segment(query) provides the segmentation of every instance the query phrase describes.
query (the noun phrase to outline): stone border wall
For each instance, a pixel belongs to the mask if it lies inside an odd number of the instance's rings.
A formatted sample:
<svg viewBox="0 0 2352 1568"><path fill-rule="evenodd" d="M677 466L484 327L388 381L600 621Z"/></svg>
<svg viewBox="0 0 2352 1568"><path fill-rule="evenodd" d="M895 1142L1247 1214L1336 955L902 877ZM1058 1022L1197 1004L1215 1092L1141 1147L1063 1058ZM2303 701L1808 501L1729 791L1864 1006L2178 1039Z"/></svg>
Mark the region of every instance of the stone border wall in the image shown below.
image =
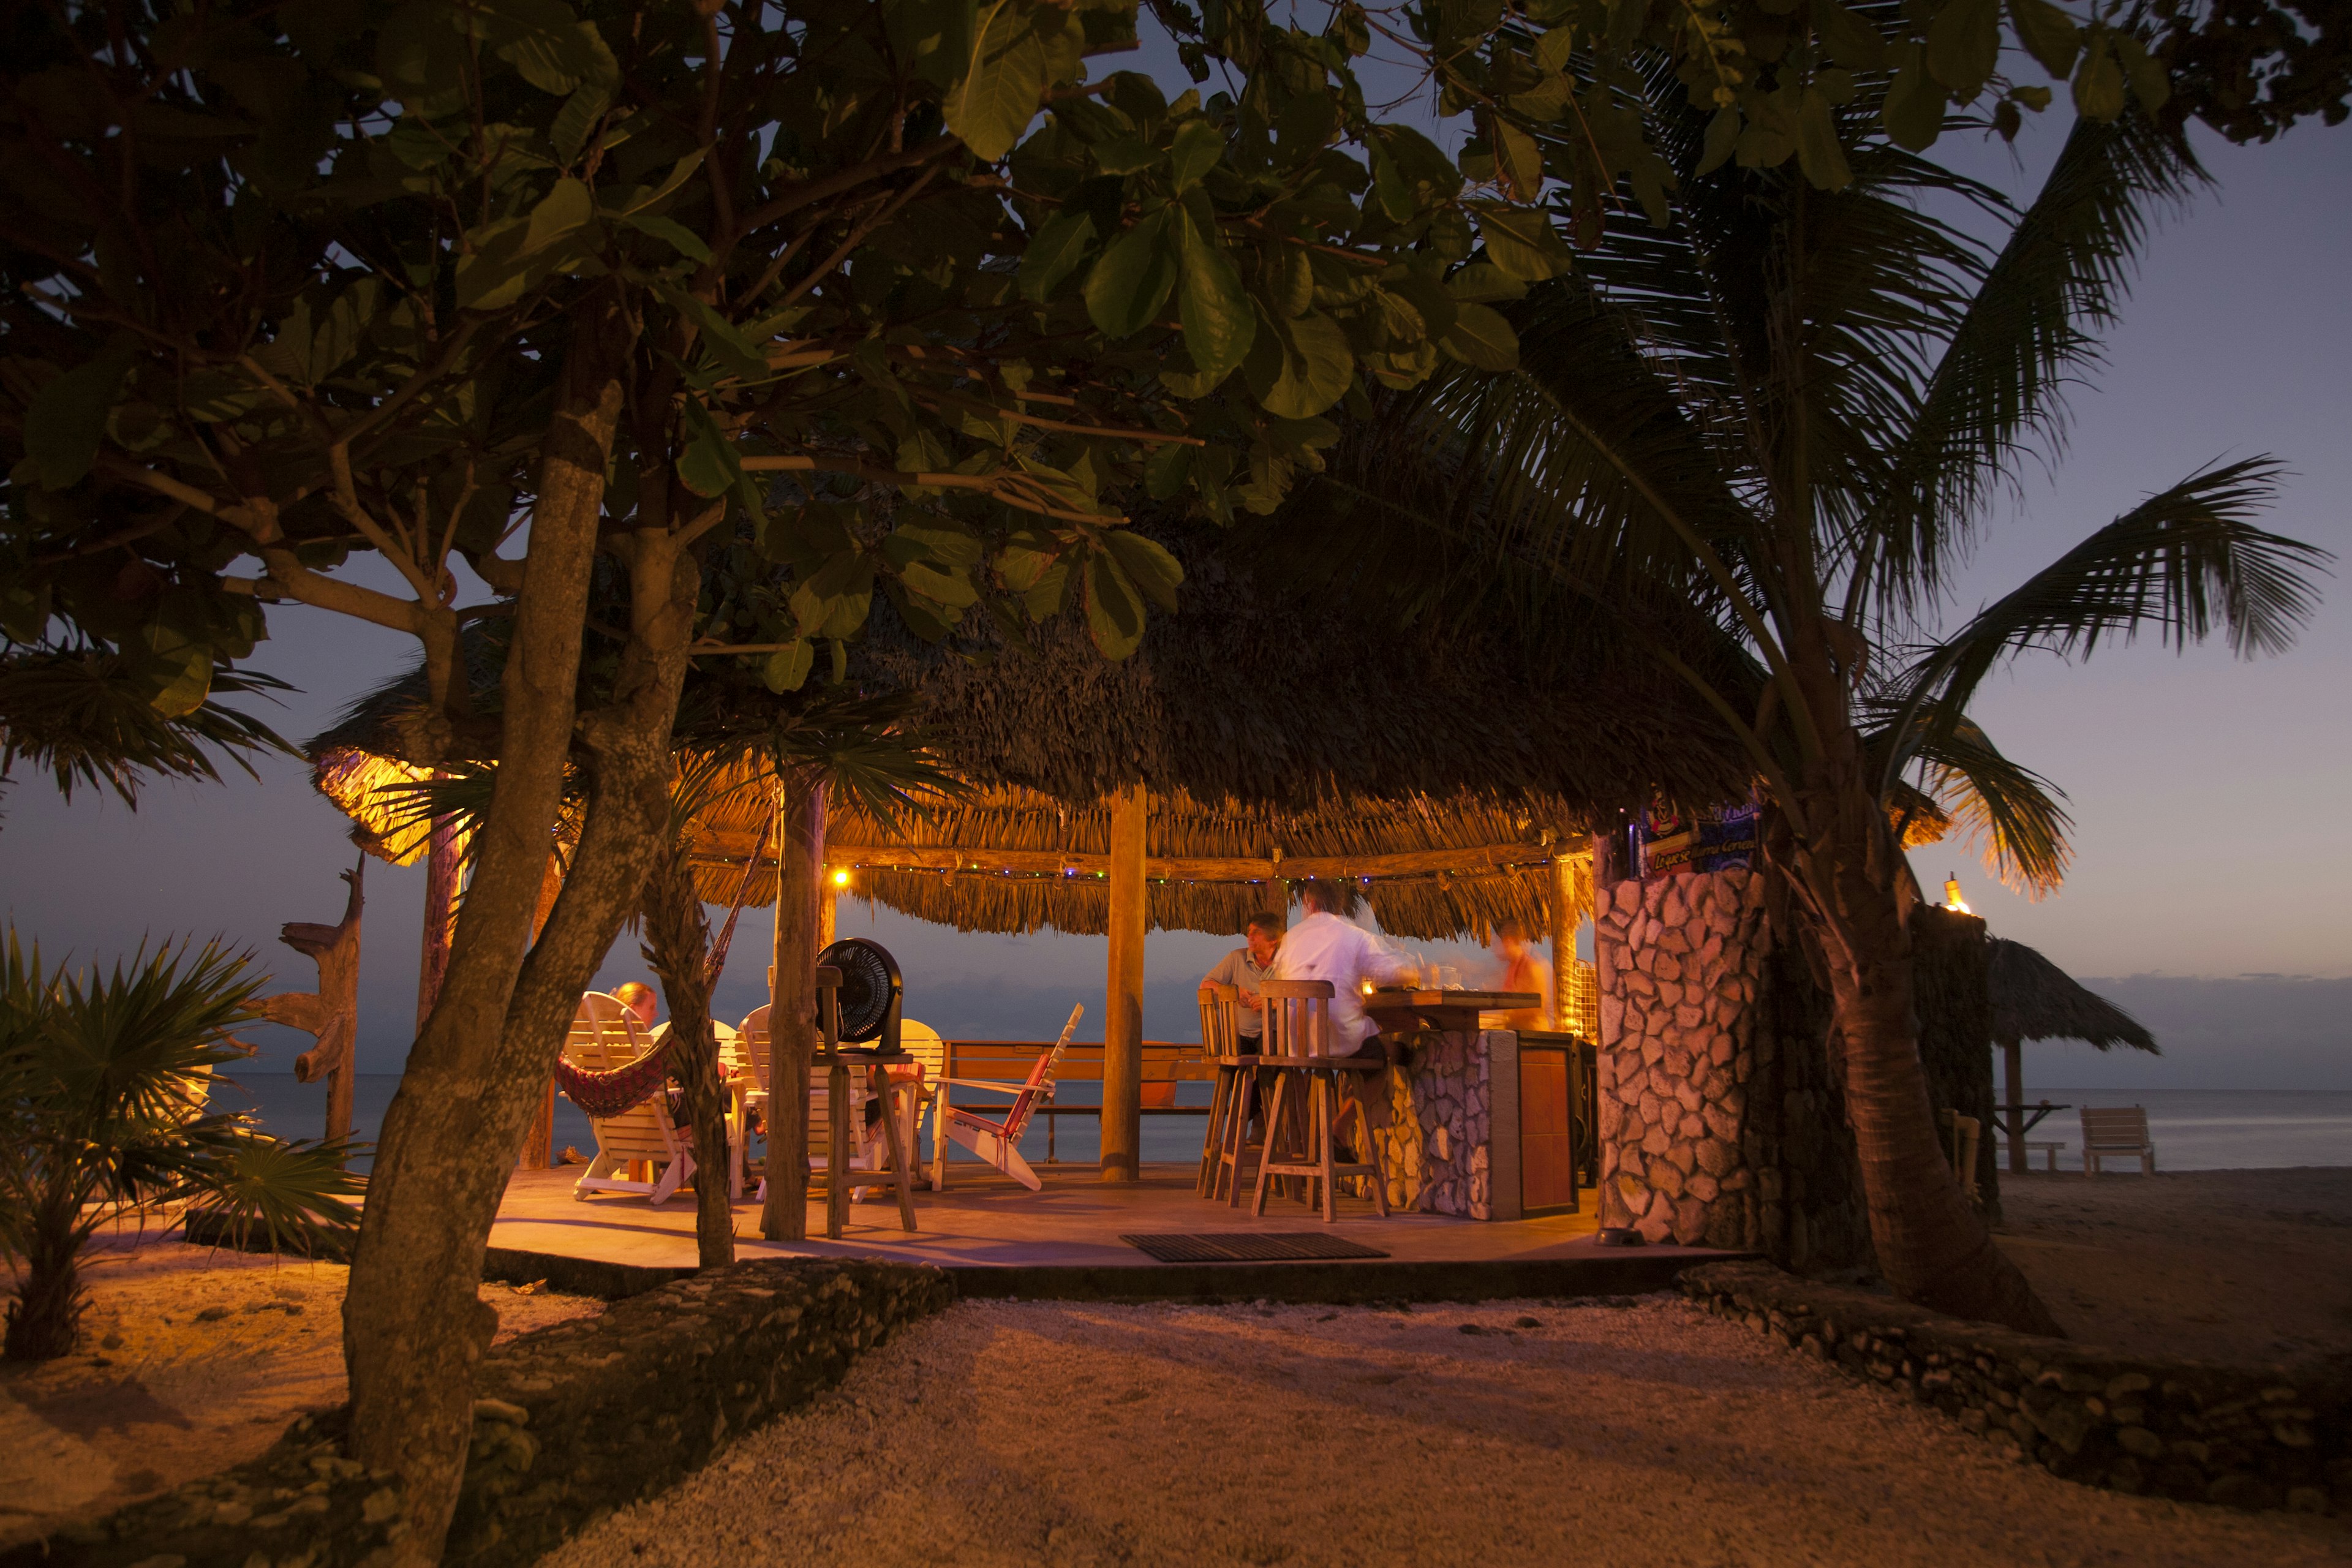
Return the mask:
<svg viewBox="0 0 2352 1568"><path fill-rule="evenodd" d="M2243 1508L2280 1508L2315 1512L2352 1511L2352 1389L2315 1384L2284 1368L2251 1369L2172 1360L2123 1357L2091 1347L1946 1317L1892 1299L1797 1279L1764 1263L1731 1262L1687 1268L1677 1283L1699 1305L1864 1379L1899 1388L1954 1418L1962 1428L2063 1479L2115 1490Z"/></svg>
<svg viewBox="0 0 2352 1568"><path fill-rule="evenodd" d="M936 1268L877 1262L754 1261L698 1275L618 1302L600 1316L557 1324L491 1349L481 1364L467 1475L445 1562L467 1568L523 1568L597 1518L674 1485L740 1436L837 1383L859 1352L953 1300L953 1284ZM0 1562L113 1568L158 1563L194 1568L356 1568L392 1540L400 1509L397 1479L342 1458L343 1411L302 1419L262 1458L0 1556Z"/></svg>

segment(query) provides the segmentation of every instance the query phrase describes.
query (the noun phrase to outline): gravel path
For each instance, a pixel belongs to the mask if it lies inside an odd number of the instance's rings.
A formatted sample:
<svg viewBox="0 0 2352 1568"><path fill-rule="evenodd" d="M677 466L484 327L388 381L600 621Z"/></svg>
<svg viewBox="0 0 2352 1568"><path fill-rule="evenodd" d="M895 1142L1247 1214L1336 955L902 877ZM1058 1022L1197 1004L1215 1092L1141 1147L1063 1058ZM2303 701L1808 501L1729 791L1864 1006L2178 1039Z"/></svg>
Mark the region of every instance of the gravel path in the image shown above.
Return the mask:
<svg viewBox="0 0 2352 1568"><path fill-rule="evenodd" d="M2285 1565L2352 1562L2352 1530L2342 1521L2223 1511L2090 1491L2001 1458L1938 1417L1662 1297L1608 1304L1491 1303L1393 1310L966 1302L865 1359L835 1394L754 1435L671 1493L607 1519L546 1561L547 1568L734 1563L893 1565L1415 1565L1506 1568L1518 1564L1982 1564Z"/></svg>

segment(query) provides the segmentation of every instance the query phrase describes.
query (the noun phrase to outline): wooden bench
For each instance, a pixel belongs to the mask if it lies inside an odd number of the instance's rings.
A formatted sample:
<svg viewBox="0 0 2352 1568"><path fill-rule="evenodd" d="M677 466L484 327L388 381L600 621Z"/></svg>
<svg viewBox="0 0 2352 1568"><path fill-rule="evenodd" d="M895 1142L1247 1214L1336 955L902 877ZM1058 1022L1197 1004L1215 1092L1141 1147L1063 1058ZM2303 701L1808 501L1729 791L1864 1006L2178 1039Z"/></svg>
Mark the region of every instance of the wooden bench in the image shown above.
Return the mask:
<svg viewBox="0 0 2352 1568"><path fill-rule="evenodd" d="M2024 1143L2029 1161L2032 1152L2039 1151L2045 1154L2045 1172L2055 1173L2057 1156L2066 1146L2064 1141L2042 1141L2027 1140Z"/></svg>
<svg viewBox="0 0 2352 1568"><path fill-rule="evenodd" d="M1142 1115L1208 1116L1209 1105L1181 1106L1175 1103L1178 1083L1213 1081L1215 1066L1199 1042L1140 1041L1143 1061L1139 1086ZM1049 1040L946 1040L947 1065L941 1076L982 1080L1024 1079L1039 1054L1052 1047ZM1070 1041L1056 1076L1059 1082L1100 1082L1103 1075L1103 1042ZM1100 1107L1096 1104L1057 1105L1049 1101L1036 1109L1047 1126L1047 1163L1057 1163L1057 1121L1062 1117L1099 1118Z"/></svg>
<svg viewBox="0 0 2352 1568"><path fill-rule="evenodd" d="M2080 1111L2086 1176L2094 1176L2101 1173L2103 1158L2116 1156L2138 1156L2143 1174L2155 1174L2154 1152L2144 1107L2101 1109L2084 1108Z"/></svg>

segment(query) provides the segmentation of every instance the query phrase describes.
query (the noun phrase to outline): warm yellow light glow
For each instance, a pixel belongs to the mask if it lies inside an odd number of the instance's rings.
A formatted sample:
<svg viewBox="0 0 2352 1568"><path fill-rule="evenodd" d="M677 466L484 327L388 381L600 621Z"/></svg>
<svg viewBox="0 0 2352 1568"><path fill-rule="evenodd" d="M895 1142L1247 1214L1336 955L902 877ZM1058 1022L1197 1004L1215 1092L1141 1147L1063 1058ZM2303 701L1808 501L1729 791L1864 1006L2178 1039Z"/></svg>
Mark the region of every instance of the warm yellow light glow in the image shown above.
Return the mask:
<svg viewBox="0 0 2352 1568"><path fill-rule="evenodd" d="M1371 994L1374 989L1373 984L1367 980L1361 983L1361 990L1364 994L1368 995Z"/></svg>
<svg viewBox="0 0 2352 1568"><path fill-rule="evenodd" d="M851 874L847 868L839 868L833 874L833 883L837 888L846 888L851 882Z"/></svg>
<svg viewBox="0 0 2352 1568"><path fill-rule="evenodd" d="M1965 914L1973 912L1962 898L1960 888L1956 877L1948 878L1945 885L1946 898L1944 907L1954 911Z"/></svg>

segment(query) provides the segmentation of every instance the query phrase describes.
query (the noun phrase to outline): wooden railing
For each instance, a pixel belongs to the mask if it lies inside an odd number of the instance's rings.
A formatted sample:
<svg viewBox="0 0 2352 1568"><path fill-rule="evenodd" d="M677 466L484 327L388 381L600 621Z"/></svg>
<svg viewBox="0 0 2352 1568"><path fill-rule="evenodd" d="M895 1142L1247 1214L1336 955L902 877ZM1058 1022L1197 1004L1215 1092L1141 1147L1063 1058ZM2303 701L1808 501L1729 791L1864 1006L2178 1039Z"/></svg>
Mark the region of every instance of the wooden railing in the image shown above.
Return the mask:
<svg viewBox="0 0 2352 1568"><path fill-rule="evenodd" d="M1142 1044L1143 1115L1206 1116L1209 1107L1150 1103L1155 1099L1170 1098L1176 1083L1213 1080L1215 1072L1201 1043L1145 1040ZM946 1045L945 1077L1017 1083L1026 1079L1039 1057L1053 1047L1046 1040L946 1040ZM1071 1041L1056 1072L1057 1082L1099 1082L1103 1075L1103 1041ZM1098 1104L1061 1105L1049 1101L1034 1110L1047 1121L1047 1163L1057 1163L1057 1123L1060 1117L1100 1118ZM1005 1101L971 1101L969 1108L987 1114L1003 1110Z"/></svg>

